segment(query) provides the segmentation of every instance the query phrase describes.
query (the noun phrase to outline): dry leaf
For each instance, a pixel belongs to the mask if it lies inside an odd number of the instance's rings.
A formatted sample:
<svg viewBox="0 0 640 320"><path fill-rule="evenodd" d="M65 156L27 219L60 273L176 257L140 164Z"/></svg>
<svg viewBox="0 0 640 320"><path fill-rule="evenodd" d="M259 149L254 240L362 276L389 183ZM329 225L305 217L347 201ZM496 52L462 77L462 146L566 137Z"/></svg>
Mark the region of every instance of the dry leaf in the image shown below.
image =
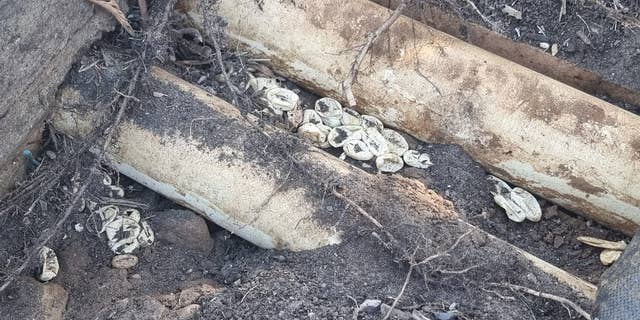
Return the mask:
<svg viewBox="0 0 640 320"><path fill-rule="evenodd" d="M134 31L128 20L125 15L122 11L118 4L117 0L87 0L90 2L101 7L113 15L116 19L129 34L133 34Z"/></svg>

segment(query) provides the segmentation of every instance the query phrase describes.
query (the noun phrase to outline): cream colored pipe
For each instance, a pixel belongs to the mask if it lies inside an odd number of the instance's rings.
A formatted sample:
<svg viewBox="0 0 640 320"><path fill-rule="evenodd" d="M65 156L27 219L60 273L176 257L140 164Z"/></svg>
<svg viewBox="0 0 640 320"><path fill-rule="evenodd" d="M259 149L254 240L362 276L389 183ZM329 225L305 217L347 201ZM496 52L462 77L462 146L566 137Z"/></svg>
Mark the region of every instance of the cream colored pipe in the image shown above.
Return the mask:
<svg viewBox="0 0 640 320"><path fill-rule="evenodd" d="M640 223L640 117L537 73L402 16L371 50L371 55L362 66L354 90L361 111L381 117L386 124L403 130L424 141L458 143L490 172L513 183L524 187L547 199L629 234L635 231ZM218 13L228 21L230 35L256 55L269 59L274 69L322 95L342 98L341 85L359 48L365 42L368 34L378 28L390 14L390 10L365 0L322 0L298 2L266 0L261 11L253 1L220 0Z"/></svg>

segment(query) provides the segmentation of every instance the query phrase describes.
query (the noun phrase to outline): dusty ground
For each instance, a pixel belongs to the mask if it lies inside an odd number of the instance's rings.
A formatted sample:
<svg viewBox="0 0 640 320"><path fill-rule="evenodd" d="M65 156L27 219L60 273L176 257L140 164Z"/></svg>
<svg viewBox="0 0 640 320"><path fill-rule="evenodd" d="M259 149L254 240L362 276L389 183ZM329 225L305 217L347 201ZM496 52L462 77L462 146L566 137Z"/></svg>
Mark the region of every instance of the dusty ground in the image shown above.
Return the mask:
<svg viewBox="0 0 640 320"><path fill-rule="evenodd" d="M89 216L86 211L75 213L50 243L59 255L63 272L54 282L62 285L70 294L66 319L126 318L128 310L167 310L176 312L191 304L199 305L191 318L222 319L344 319L351 318L356 305L367 299L378 299L387 304L398 294L407 271L398 254L384 250L378 241L370 236L371 228L365 224L347 230L344 244L310 252L294 253L259 249L190 213L171 217L210 232L192 233L163 224L164 211L178 206L122 176L119 183L126 189L126 199L144 204L144 216L158 232L158 242L136 253L141 261L131 270L110 269L111 253L106 245L106 240L89 231L78 232L73 229L76 223L87 224ZM456 146L412 143L431 155L434 166L426 170L404 169L400 174L419 179L451 200L468 221L483 229L596 284L604 268L597 261L598 252L577 243L575 236L588 235L614 240L624 239L620 235L553 206L543 200L544 218L540 223L514 224L493 204L483 169ZM568 319L565 309L557 303L491 287L488 283L509 281L556 290L562 295L563 290L543 275L529 272L529 265L498 247L484 247L487 256L468 256L463 247L451 258L432 265L413 277L399 306L400 310L421 312L433 318L433 313L455 309L459 319ZM25 215L31 201L21 203L0 215L0 279L22 262L28 248L55 223L72 193L74 175L82 177L91 158L84 153L75 153L81 146L51 132L45 148L60 155L51 165L73 164L74 169L63 177L30 214ZM91 48L68 77L67 84L83 86L87 107L112 108L113 87L122 88L133 70L122 68L121 62L136 58L136 51L143 47L140 43L128 43L127 37L121 33L112 35ZM201 66L186 66L165 61L165 67L229 100L234 96L219 79L220 69L216 63ZM560 53L586 62L621 50L627 46L596 39L594 47ZM421 226L405 226L399 231L410 234L416 230L427 230L447 243L460 226L446 223L426 223ZM244 87L246 59L240 59L224 47L223 57L231 71L233 83L240 88ZM23 279L0 295L1 314L15 315L9 307L26 298L19 295L18 287ZM218 289L200 294L186 305L166 297L171 292L179 296L188 288L201 288L205 283ZM556 8L551 4L539 13L524 11L533 20L524 20L528 25L542 22ZM200 116L191 109L173 108L174 116L182 116L185 121ZM565 35L550 23L544 27L552 41L560 41ZM242 96L240 106L242 112L254 112L256 108L250 97ZM486 245L485 239L475 238L465 244L469 247L480 248ZM380 312L361 313L359 319L380 319ZM131 111L132 115L158 106L140 104ZM88 193L97 198L104 191L98 182ZM191 128L197 133L205 133L212 128L204 123ZM613 29L611 39L627 39L628 34ZM329 204L332 210L344 209L344 204L334 198ZM97 60L100 67L81 73L77 71ZM152 84L142 80L139 93L152 90ZM173 48L178 60L187 59L179 46ZM625 69L616 63L609 63L610 73ZM474 265L479 266L463 274L448 274ZM36 271L32 264L23 275L29 277ZM488 4L478 1L479 8L491 11ZM392 218L387 216L381 222L393 225ZM305 94L307 104L315 97ZM487 265L480 264L488 257L492 261ZM115 173L102 168L116 180ZM634 78L640 73L626 72ZM27 198L33 200L37 193Z"/></svg>

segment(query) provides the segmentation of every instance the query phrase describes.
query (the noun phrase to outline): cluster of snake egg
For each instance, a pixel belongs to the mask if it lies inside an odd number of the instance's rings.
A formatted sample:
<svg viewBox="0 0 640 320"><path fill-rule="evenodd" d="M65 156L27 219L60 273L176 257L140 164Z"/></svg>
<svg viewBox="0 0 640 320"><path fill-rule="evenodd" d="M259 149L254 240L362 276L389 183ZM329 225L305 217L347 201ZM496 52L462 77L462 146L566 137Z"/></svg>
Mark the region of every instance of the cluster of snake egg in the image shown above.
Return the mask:
<svg viewBox="0 0 640 320"><path fill-rule="evenodd" d="M491 192L496 203L497 204L504 209L509 219L516 222L521 222L526 219L535 222L541 221L542 213L541 208L535 197L527 191L518 187L512 188L504 181L494 176L489 176L488 180L494 184L494 191Z"/></svg>
<svg viewBox="0 0 640 320"><path fill-rule="evenodd" d="M419 168L427 168L432 164L428 154L409 149L409 145L404 137L396 131L384 127L382 122L374 116L362 115L349 108L343 108L338 101L327 97L317 100L313 109L300 110L300 99L296 93L290 90L280 87L275 80L267 78L252 78L248 84L256 91L263 92L263 100L268 108L276 115L285 116L289 122L299 126L297 130L298 135L320 148L342 148L343 155L359 161L368 161L375 158L376 167L381 172L398 172L405 164ZM302 111L302 118L298 117Z"/></svg>
<svg viewBox="0 0 640 320"><path fill-rule="evenodd" d="M122 210L117 206L113 205L107 205L98 207L98 204L92 201L88 201L88 208L93 214L97 214L100 219L100 227L96 230L98 234L106 233L109 247L116 254L130 253L140 247L150 246L155 240L154 232L146 221L142 220L140 212L136 209L130 208ZM124 197L124 190L112 183L111 177L105 174L102 182L110 191L110 197Z"/></svg>

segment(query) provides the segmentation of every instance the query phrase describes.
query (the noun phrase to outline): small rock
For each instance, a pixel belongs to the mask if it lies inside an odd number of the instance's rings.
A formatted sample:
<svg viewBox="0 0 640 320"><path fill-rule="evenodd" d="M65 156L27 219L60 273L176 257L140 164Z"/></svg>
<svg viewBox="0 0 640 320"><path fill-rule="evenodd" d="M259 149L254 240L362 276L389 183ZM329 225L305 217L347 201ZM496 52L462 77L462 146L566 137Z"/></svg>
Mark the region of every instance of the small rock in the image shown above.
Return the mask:
<svg viewBox="0 0 640 320"><path fill-rule="evenodd" d="M201 296L211 294L216 292L217 290L216 288L209 284L204 283L199 286L188 288L180 292L177 303L176 307L179 308L185 307L185 306L196 303Z"/></svg>
<svg viewBox="0 0 640 320"><path fill-rule="evenodd" d="M557 249L561 247L564 243L564 237L562 236L555 236L553 243L553 247Z"/></svg>
<svg viewBox="0 0 640 320"><path fill-rule="evenodd" d="M556 56L559 51L559 47L558 44L554 44L556 43L552 44L551 48L551 52L552 56Z"/></svg>
<svg viewBox="0 0 640 320"><path fill-rule="evenodd" d="M74 228L76 232L83 232L84 230L84 226L80 223L78 223L74 225Z"/></svg>
<svg viewBox="0 0 640 320"><path fill-rule="evenodd" d="M5 319L35 319L58 320L63 320L68 298L68 294L63 287L55 283L40 283L33 279L24 277L25 278L18 278L9 288L8 292L11 292L12 299L3 300L0 304L0 318Z"/></svg>
<svg viewBox="0 0 640 320"><path fill-rule="evenodd" d="M373 299L366 299L365 301L360 304L359 309L360 312L371 313L376 312L380 307L382 303L381 300Z"/></svg>
<svg viewBox="0 0 640 320"><path fill-rule="evenodd" d="M195 250L207 254L211 251L214 245L214 241L210 235L208 227L204 218L189 210L164 210L166 211L155 212L151 214L154 218L151 222L157 239L184 249Z"/></svg>
<svg viewBox="0 0 640 320"><path fill-rule="evenodd" d="M546 42L542 42L540 43L539 44L540 48L544 49L545 50L549 49L550 48L550 44Z"/></svg>
<svg viewBox="0 0 640 320"><path fill-rule="evenodd" d="M128 254L123 254L121 255L117 255L112 258L112 267L118 269L129 269L137 265L138 261L138 257L134 255Z"/></svg>

